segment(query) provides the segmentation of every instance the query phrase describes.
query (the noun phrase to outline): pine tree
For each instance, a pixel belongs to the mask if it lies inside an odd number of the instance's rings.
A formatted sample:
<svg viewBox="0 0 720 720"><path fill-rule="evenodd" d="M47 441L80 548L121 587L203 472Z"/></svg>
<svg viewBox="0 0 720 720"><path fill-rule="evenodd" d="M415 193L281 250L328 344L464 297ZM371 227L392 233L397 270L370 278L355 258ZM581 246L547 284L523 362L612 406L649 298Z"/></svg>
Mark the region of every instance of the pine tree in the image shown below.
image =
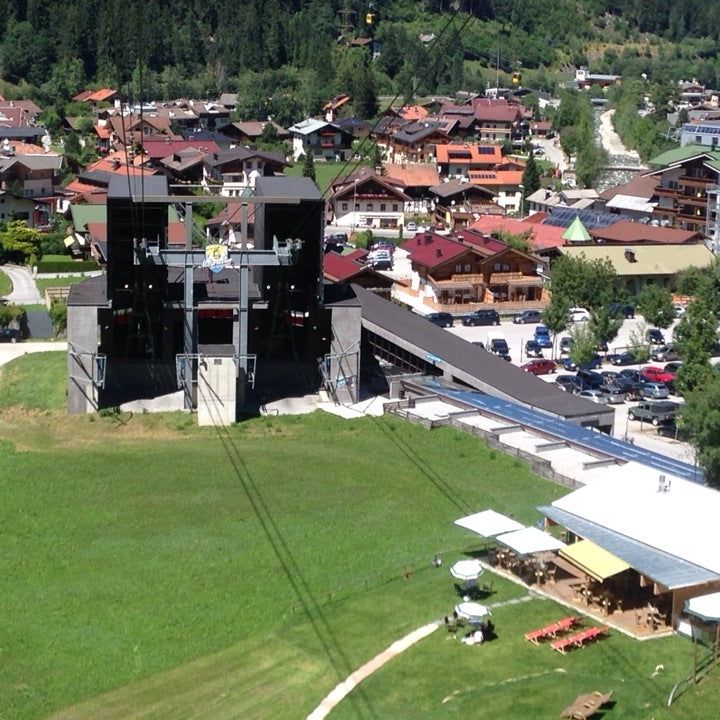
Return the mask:
<svg viewBox="0 0 720 720"><path fill-rule="evenodd" d="M315 170L314 159L312 153L308 151L304 156L302 172L302 176L311 178L314 181L316 181L316 175Z"/></svg>
<svg viewBox="0 0 720 720"><path fill-rule="evenodd" d="M531 195L540 188L540 171L531 152L522 177L524 199Z"/></svg>

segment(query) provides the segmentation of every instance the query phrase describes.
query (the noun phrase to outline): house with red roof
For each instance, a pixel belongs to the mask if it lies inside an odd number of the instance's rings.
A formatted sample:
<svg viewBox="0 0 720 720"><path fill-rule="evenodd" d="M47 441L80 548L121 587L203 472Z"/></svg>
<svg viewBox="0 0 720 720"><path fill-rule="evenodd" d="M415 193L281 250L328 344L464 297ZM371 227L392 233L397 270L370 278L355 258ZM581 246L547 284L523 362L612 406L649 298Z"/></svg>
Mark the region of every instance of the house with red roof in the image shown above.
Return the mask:
<svg viewBox="0 0 720 720"><path fill-rule="evenodd" d="M545 264L534 256L524 253L496 239L483 240L478 232L466 231L452 238L431 232L418 233L401 247L408 253L412 269L410 291L422 299L423 303L434 309L457 311L460 304L466 310L490 306L499 309L515 310L531 305L536 308L548 303L549 296L537 269Z"/></svg>
<svg viewBox="0 0 720 720"><path fill-rule="evenodd" d="M594 244L603 244L612 245L631 244L680 245L695 244L704 242L704 234L693 230L685 230L678 228L660 227L649 224L629 221L619 221L606 227L593 228L589 231Z"/></svg>
<svg viewBox="0 0 720 720"><path fill-rule="evenodd" d="M325 280L335 283L347 284L352 283L373 291L389 299L393 283L392 279L378 272L353 255L344 255L334 252L329 252L324 255L323 264L323 273Z"/></svg>
<svg viewBox="0 0 720 720"><path fill-rule="evenodd" d="M468 143L449 143L445 145L441 145L436 148L436 158L438 169L441 175L449 177L468 177L471 171L496 169L503 161L501 145Z"/></svg>
<svg viewBox="0 0 720 720"><path fill-rule="evenodd" d="M488 235L498 232L504 232L514 235L526 235L532 247L532 252L537 253L548 249L560 247L566 243L562 237L566 228L553 226L526 220L521 221L512 218L494 215L484 215L471 224L470 228Z"/></svg>
<svg viewBox="0 0 720 720"><path fill-rule="evenodd" d="M518 170L470 170L468 175L470 182L492 191L496 198L496 203L502 207L506 212L517 213L520 209L522 194L520 187L522 183L523 172Z"/></svg>

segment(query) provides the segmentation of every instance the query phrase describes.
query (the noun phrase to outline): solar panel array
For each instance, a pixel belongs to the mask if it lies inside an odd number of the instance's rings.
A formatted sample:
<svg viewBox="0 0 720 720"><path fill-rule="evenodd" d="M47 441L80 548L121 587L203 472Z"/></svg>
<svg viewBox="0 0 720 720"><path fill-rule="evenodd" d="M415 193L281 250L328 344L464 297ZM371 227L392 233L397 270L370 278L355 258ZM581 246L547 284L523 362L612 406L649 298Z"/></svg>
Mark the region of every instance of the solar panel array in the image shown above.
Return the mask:
<svg viewBox="0 0 720 720"><path fill-rule="evenodd" d="M478 153L482 155L490 155L494 154L494 147L488 146L478 145L480 146L477 146Z"/></svg>
<svg viewBox="0 0 720 720"><path fill-rule="evenodd" d="M634 218L626 214L619 214L590 210L578 210L571 208L552 208L549 215L542 224L551 226L568 228L578 215L583 224L588 230L601 227L606 227L620 221L629 221Z"/></svg>
<svg viewBox="0 0 720 720"><path fill-rule="evenodd" d="M699 124L701 125L687 125L683 126L683 131L690 133L700 133L708 135L720 135L720 125Z"/></svg>

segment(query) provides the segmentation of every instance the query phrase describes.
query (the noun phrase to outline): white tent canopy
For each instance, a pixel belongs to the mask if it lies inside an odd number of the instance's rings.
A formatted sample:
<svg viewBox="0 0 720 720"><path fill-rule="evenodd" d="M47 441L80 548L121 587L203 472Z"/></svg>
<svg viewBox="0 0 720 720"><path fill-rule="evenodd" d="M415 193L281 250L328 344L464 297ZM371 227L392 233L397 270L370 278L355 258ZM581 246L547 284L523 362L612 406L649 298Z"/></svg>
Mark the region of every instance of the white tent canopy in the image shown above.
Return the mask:
<svg viewBox="0 0 720 720"><path fill-rule="evenodd" d="M693 598L686 601L684 607L685 612L693 615L705 621L720 621L720 592L717 592Z"/></svg>
<svg viewBox="0 0 720 720"><path fill-rule="evenodd" d="M515 520L493 510L489 509L456 520L454 524L476 533L484 537L492 537L505 533L522 529L524 526Z"/></svg>
<svg viewBox="0 0 720 720"><path fill-rule="evenodd" d="M547 533L534 527L527 527L513 532L509 532L498 536L497 541L510 548L520 555L530 554L532 553L557 550L566 547L566 544Z"/></svg>

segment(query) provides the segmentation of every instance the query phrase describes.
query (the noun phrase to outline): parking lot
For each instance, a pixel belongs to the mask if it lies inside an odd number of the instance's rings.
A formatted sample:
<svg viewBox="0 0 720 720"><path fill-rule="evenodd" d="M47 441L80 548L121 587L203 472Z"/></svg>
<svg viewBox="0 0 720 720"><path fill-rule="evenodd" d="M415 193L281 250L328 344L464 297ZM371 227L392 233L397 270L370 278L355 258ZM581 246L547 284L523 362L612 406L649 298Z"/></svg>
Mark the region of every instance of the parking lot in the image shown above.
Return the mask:
<svg viewBox="0 0 720 720"><path fill-rule="evenodd" d="M649 423L628 420L628 409L637 403L631 401L627 401L613 407L615 414L614 436L621 438L625 437L639 446L660 452L691 464L695 462L695 452L691 445L674 439L671 428L664 429L669 436L659 434L658 429ZM464 327L458 319L453 328L446 330L470 342L487 342L488 332L494 333L501 332L507 341L513 364L520 365L528 360L524 353L525 342L533 338L537 324L514 324L510 319L501 321L500 326ZM642 317L625 320L617 338L609 346L610 353L623 351L631 342L631 335L644 336L647 325ZM568 336L570 332L562 332L555 341L556 355L552 355L552 349L544 350L544 357L560 360L559 350L560 338ZM537 376L545 381L554 382L558 374L573 374L560 366L556 374ZM623 367L640 369L646 365L661 366L665 363L650 362L643 365L629 365ZM667 341L671 340L675 323L669 329L662 331ZM609 363L603 363L601 370L619 369ZM671 395L670 400L682 403L682 397Z"/></svg>

